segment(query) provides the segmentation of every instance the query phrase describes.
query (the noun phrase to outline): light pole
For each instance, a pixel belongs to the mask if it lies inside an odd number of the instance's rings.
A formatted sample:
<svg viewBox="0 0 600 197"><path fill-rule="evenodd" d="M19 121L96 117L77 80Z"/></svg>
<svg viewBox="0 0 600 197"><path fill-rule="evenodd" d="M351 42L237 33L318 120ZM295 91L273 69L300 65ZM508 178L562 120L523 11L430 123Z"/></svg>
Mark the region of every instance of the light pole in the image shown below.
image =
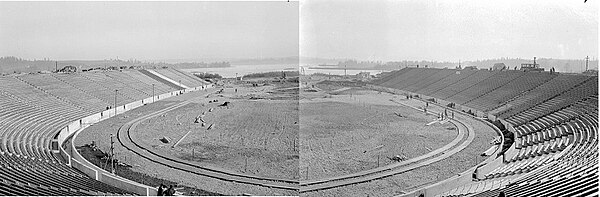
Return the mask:
<svg viewBox="0 0 600 197"><path fill-rule="evenodd" d="M117 95L118 91L119 90L115 89L115 96L114 107L115 111L114 109L115 112L115 116L117 113Z"/></svg>
<svg viewBox="0 0 600 197"><path fill-rule="evenodd" d="M152 94L153 102L155 102L154 97L155 93L154 92L155 84L152 84Z"/></svg>
<svg viewBox="0 0 600 197"><path fill-rule="evenodd" d="M114 143L113 136L114 135L110 134L111 145L110 150L110 155L111 153L110 157L111 167L111 171L114 175L115 171L114 158Z"/></svg>

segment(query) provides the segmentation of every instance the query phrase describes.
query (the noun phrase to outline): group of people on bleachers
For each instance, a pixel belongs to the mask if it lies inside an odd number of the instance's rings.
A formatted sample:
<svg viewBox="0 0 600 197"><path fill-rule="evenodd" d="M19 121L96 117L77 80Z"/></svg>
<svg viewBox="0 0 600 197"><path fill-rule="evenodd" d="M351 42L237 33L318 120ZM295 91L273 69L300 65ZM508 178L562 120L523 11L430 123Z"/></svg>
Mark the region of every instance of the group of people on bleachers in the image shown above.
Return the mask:
<svg viewBox="0 0 600 197"><path fill-rule="evenodd" d="M168 188L163 184L161 184L158 188L157 196L174 196L175 192L174 186L172 185Z"/></svg>

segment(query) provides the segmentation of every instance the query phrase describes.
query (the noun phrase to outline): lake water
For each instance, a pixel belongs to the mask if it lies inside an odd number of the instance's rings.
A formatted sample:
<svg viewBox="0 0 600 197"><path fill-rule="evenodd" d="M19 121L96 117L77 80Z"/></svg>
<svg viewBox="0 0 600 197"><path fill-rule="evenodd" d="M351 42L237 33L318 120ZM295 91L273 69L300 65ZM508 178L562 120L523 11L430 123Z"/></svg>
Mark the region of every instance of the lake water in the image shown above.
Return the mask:
<svg viewBox="0 0 600 197"><path fill-rule="evenodd" d="M203 68L185 69L181 69L188 72L201 72L216 73L226 78L231 78L236 77L236 72L238 76L242 76L247 74L256 73L270 72L275 71L298 71L298 65L280 65L231 65L231 67L217 68Z"/></svg>
<svg viewBox="0 0 600 197"><path fill-rule="evenodd" d="M203 72L212 73L216 73L226 78L231 78L238 76L242 76L247 74L277 71L299 71L300 68L296 65L281 65L277 64L275 65L231 65L231 67L217 68L205 68L183 69L182 70L193 73L196 72L200 73ZM347 70L347 71L335 69L310 69L309 66L311 65L303 65L302 68L304 68L304 74L308 75L316 73L330 74L335 75L355 75L361 72L370 72L371 75L375 75L384 71L380 70Z"/></svg>

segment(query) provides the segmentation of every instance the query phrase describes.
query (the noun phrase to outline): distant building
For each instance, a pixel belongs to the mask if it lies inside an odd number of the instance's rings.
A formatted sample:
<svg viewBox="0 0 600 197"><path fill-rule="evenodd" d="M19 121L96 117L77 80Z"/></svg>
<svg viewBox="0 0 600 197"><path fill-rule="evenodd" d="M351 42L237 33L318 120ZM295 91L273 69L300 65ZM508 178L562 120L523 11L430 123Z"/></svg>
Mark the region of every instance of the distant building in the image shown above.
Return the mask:
<svg viewBox="0 0 600 197"><path fill-rule="evenodd" d="M597 76L598 74L598 70L588 69L590 70L587 70L583 72L582 73L582 74L587 75Z"/></svg>
<svg viewBox="0 0 600 197"><path fill-rule="evenodd" d="M366 79L371 78L370 72L361 72L356 75L358 78Z"/></svg>
<svg viewBox="0 0 600 197"><path fill-rule="evenodd" d="M464 70L477 70L479 69L475 66L466 66L465 65Z"/></svg>
<svg viewBox="0 0 600 197"><path fill-rule="evenodd" d="M522 63L521 66L520 70L523 71L544 71L544 68L540 68L539 66L540 65L536 63L536 57L534 57L534 59L533 64L529 63Z"/></svg>
<svg viewBox="0 0 600 197"><path fill-rule="evenodd" d="M492 70L499 70L499 71L507 69L507 66L503 63L495 63L492 68Z"/></svg>

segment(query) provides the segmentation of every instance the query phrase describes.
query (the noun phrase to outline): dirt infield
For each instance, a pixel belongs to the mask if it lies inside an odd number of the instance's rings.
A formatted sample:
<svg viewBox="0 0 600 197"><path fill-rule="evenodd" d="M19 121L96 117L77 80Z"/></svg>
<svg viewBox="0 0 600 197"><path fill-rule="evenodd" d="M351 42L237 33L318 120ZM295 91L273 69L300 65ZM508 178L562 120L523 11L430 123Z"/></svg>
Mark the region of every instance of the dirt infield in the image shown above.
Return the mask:
<svg viewBox="0 0 600 197"><path fill-rule="evenodd" d="M465 149L441 161L415 169L411 171L385 178L376 180L366 183L341 187L315 192L303 193L303 196L390 196L399 195L416 189L422 187L436 183L461 173L487 158L486 157L477 156L489 148L491 139L497 135L492 129L483 123L468 117L461 117L463 122L472 126L475 132L475 137L472 143L468 145ZM400 96L383 93L380 95L359 95L356 99L365 103L374 102L376 97L382 102L390 99L394 99L398 102L417 107L423 107L425 103L415 100L404 100ZM429 105L429 109L433 111L440 111L444 109L433 105ZM334 96L333 99L340 100L351 100L342 96ZM321 99L312 99L316 101Z"/></svg>
<svg viewBox="0 0 600 197"><path fill-rule="evenodd" d="M178 183L182 185L198 188L208 191L228 195L240 195L244 194L265 195L299 195L296 192L250 185L217 180L210 178L180 171L150 161L130 152L116 142L115 147L116 158L123 162L132 166L131 170ZM216 99L221 100L230 94L235 93L235 87L224 89L223 94L214 94L218 89L212 89L208 91L203 91L195 92L174 97L138 108L115 117L95 124L81 132L74 142L78 147L89 143L94 140L98 147L107 153L110 146L110 141L109 134L115 134L119 127L129 121L158 110L163 109L185 100L191 100L194 102L190 106L190 110L205 109L221 103L208 104L208 101ZM172 123L168 121L162 123L165 127L157 127L156 130L167 131L168 135L181 136L177 131L187 131L187 128ZM194 133L190 133L176 148L186 149L187 146L192 146L194 140L204 137L204 135L199 136ZM191 120L185 119L198 114L194 111L188 115L168 113L163 118L176 118L175 123L178 119L183 123ZM212 110L216 118L218 113L226 113L217 116L227 116L226 112L233 112L236 106L245 106L240 102L232 101L231 111L219 111L220 109ZM220 131L224 131L224 124L229 124L214 119L215 124L214 129L209 130L207 137L211 136L209 132ZM280 172L279 176L285 176L295 173L284 170L263 170L261 171L255 171L255 173L269 173ZM255 160L248 159L248 173L258 168L250 168L258 165ZM275 146L263 151L256 156L260 157L260 155L275 152L273 149L279 146ZM162 146L169 147L178 140L178 137L173 137L169 143ZM147 139L154 143L154 139L165 136L157 134ZM282 143L273 139L269 139L269 146ZM293 133L293 127L285 128L285 134ZM238 94L244 94L245 89L239 87ZM235 134L230 132L230 136L243 136L244 133ZM277 151L277 154L290 154L287 152L281 151ZM289 163L289 169L298 168ZM231 165L235 167L240 167L239 162ZM247 101L256 103L272 101ZM221 118L225 120L229 121L238 119ZM198 159L202 156L202 152L198 152ZM135 130L141 131L148 130L139 128ZM269 162L264 162L268 164L260 164L268 167ZM244 122L240 122L240 127L243 127ZM206 115L205 119L208 120L210 115ZM288 106L284 104L275 105L275 107L283 105ZM225 155L220 158L226 158L229 155ZM228 168L231 166L220 166L224 168ZM206 163L206 165L211 165L214 163ZM285 101L273 101L276 102L287 102ZM206 108L201 107L204 103ZM222 162L226 162L229 160L225 159ZM208 99L205 95L209 95ZM194 151L199 150L194 148Z"/></svg>
<svg viewBox="0 0 600 197"><path fill-rule="evenodd" d="M297 102L291 101L274 101L260 100L256 101L240 100L231 100L228 107L219 107L222 102L201 104L197 103L192 103L163 115L142 122L132 134L133 140L164 154L172 155L196 164L256 175L279 178L296 179L298 159L298 153L293 146L298 139L298 111ZM164 143L159 140L164 137L171 139L169 143ZM197 117L204 121L204 127L201 121L195 122ZM172 146L184 136L176 147Z"/></svg>
<svg viewBox="0 0 600 197"><path fill-rule="evenodd" d="M302 123L300 128L301 142L301 155L300 168L301 180L309 180L329 177L352 173L370 169L394 163L390 158L398 155L408 158L413 158L430 152L447 144L455 138L457 134L455 126L449 123L441 124L437 123L429 126L425 126L436 118L417 112L413 109L398 105L350 103L326 99L322 99L317 102L301 102L300 118Z"/></svg>

